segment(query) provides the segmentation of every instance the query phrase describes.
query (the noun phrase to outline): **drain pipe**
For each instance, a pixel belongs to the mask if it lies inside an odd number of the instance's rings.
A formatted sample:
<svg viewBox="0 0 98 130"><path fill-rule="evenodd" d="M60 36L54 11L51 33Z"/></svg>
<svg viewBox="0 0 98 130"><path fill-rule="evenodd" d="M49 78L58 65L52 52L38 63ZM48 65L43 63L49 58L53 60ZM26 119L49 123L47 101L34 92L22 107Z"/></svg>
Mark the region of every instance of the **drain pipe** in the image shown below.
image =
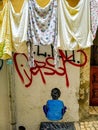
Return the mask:
<svg viewBox="0 0 98 130"><path fill-rule="evenodd" d="M16 100L15 85L15 72L13 62L10 58L10 60L7 60L7 72L8 86L9 100L9 108L10 110L9 109L10 113L10 130L16 130Z"/></svg>

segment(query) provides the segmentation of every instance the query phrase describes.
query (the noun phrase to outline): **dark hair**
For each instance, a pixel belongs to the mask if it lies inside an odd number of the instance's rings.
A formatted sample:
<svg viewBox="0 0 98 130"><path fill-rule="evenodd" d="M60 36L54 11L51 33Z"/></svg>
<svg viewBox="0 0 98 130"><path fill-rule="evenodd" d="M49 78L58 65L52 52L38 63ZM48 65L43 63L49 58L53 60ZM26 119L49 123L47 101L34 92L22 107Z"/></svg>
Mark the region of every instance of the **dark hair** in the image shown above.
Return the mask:
<svg viewBox="0 0 98 130"><path fill-rule="evenodd" d="M61 91L57 88L53 88L51 91L51 95L54 100L58 99L60 96L61 95Z"/></svg>

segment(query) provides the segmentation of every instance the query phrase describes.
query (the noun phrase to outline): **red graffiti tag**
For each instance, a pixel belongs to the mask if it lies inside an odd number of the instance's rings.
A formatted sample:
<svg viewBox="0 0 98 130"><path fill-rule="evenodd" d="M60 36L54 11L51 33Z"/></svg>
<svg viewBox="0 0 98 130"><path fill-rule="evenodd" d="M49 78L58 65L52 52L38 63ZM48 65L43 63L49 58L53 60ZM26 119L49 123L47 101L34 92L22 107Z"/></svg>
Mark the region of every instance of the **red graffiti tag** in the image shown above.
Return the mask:
<svg viewBox="0 0 98 130"><path fill-rule="evenodd" d="M73 56L73 54L67 57L65 55L63 51L61 50L59 50L59 52L61 59L62 63L62 67L60 67L57 69L55 69L54 62L50 62L55 60L54 59L53 57L47 57L45 60L45 62L42 62L35 60L35 66L29 69L29 72L26 70L24 65L22 64L19 65L18 60L17 62L17 58L20 54L19 53L15 53L14 56L14 62L16 70L21 80L25 85L25 87L30 87L31 83L32 84L34 76L37 76L35 75L40 74L41 77L44 84L46 84L46 82L45 77L48 76L58 75L59 76L65 76L66 86L69 87L69 82L68 75L66 67L66 63L68 63L76 67L81 67L85 65L87 61L87 57L84 51L80 50L77 51L77 53L82 53L82 54L84 57L84 62L82 64L78 63L78 64L74 62L71 60L70 60ZM26 55L24 54L21 55L25 58L25 59L27 63L28 59ZM26 74L25 75L28 80L28 83L25 82L24 74ZM22 71L23 71L24 75L23 73L22 75ZM22 69L21 68L22 66Z"/></svg>

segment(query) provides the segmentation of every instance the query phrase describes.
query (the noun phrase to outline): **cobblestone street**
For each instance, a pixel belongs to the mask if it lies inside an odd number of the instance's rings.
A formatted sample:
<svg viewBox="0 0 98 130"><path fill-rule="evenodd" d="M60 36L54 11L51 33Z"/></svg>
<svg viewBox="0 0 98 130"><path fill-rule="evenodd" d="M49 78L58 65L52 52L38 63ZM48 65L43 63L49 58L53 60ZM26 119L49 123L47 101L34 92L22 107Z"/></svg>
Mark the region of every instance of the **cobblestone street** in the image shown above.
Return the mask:
<svg viewBox="0 0 98 130"><path fill-rule="evenodd" d="M74 123L76 130L98 130L98 121L91 121L87 122L80 122L78 123L79 122Z"/></svg>
<svg viewBox="0 0 98 130"><path fill-rule="evenodd" d="M98 121L85 121L83 122L75 122L74 125L76 129L77 130L98 130ZM98 107L89 107L89 113L92 115L98 115Z"/></svg>

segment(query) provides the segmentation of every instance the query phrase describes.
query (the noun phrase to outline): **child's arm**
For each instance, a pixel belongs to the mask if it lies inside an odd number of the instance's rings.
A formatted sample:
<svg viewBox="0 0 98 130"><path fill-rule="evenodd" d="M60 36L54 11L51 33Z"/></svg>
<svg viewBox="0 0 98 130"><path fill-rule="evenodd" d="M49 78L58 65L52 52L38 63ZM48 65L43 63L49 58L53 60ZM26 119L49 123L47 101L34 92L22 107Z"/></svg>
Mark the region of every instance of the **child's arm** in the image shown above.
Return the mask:
<svg viewBox="0 0 98 130"><path fill-rule="evenodd" d="M66 111L67 107L65 105L64 108L62 110L62 114L63 116Z"/></svg>
<svg viewBox="0 0 98 130"><path fill-rule="evenodd" d="M63 105L62 114L63 116L64 114L65 113L67 108L62 101Z"/></svg>
<svg viewBox="0 0 98 130"><path fill-rule="evenodd" d="M47 116L48 109L46 104L45 106L44 104L43 109L43 110L46 116Z"/></svg>

